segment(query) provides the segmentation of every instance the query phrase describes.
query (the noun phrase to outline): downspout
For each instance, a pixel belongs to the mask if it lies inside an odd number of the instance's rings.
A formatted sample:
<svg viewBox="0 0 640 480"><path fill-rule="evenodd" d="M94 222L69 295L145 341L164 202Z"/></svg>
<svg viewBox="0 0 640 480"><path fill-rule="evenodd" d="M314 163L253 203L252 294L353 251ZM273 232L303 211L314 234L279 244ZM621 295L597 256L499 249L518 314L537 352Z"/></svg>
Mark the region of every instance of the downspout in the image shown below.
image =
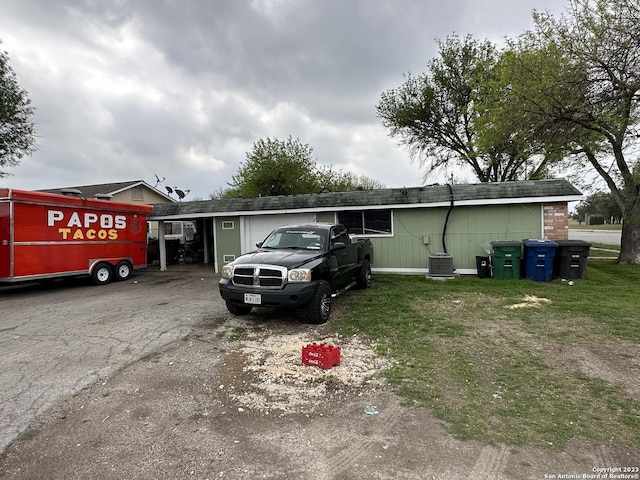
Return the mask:
<svg viewBox="0 0 640 480"><path fill-rule="evenodd" d="M454 206L454 199L453 192L451 184L446 184L449 190L450 200L450 205L448 210L446 216L443 228L442 237L442 244L444 253L448 253L447 251L445 237L449 219L451 213Z"/></svg>

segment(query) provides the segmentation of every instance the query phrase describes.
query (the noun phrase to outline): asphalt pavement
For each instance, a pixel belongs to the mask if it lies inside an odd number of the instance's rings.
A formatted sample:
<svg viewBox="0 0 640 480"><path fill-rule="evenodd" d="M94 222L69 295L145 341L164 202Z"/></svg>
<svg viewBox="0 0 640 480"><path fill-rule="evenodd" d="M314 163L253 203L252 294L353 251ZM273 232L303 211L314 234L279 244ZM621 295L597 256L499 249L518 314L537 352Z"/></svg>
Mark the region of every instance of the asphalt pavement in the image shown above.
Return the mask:
<svg viewBox="0 0 640 480"><path fill-rule="evenodd" d="M211 268L202 268L200 281L193 281L193 265L189 277L180 274L181 266L171 266L171 272L150 271L135 275L128 281L95 286L84 280L61 280L46 284L35 283L0 287L0 414L0 452L41 414L62 397L74 394L88 386L102 381L124 367L187 335L195 324L210 316L227 312L217 290L217 277Z"/></svg>
<svg viewBox="0 0 640 480"><path fill-rule="evenodd" d="M578 229L569 229L569 240L580 240L592 243L601 243L609 245L620 245L621 241L621 230L609 231L611 230L600 230Z"/></svg>

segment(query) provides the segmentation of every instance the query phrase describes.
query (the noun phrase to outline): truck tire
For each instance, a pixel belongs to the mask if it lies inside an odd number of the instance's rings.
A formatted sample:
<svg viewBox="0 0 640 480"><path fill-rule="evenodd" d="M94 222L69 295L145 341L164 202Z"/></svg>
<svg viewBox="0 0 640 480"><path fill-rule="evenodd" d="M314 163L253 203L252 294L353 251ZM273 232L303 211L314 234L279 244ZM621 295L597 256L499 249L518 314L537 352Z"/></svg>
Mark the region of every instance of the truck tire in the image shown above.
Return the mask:
<svg viewBox="0 0 640 480"><path fill-rule="evenodd" d="M370 263L368 259L364 259L359 272L356 278L356 288L361 289L365 289L370 287L372 283L372 275Z"/></svg>
<svg viewBox="0 0 640 480"><path fill-rule="evenodd" d="M328 282L322 280L319 281L313 296L306 308L306 317L309 323L316 324L322 324L327 322L330 316L332 299L330 286Z"/></svg>
<svg viewBox="0 0 640 480"><path fill-rule="evenodd" d="M252 307L235 304L229 301L226 301L226 306L228 310L231 314L239 316L241 315L245 315L250 313L252 309Z"/></svg>
<svg viewBox="0 0 640 480"><path fill-rule="evenodd" d="M95 285L104 285L110 282L113 274L111 265L107 263L100 263L95 266L92 272L92 279Z"/></svg>
<svg viewBox="0 0 640 480"><path fill-rule="evenodd" d="M122 281L129 279L132 275L133 269L129 261L123 260L118 263L115 270L115 275L117 280Z"/></svg>

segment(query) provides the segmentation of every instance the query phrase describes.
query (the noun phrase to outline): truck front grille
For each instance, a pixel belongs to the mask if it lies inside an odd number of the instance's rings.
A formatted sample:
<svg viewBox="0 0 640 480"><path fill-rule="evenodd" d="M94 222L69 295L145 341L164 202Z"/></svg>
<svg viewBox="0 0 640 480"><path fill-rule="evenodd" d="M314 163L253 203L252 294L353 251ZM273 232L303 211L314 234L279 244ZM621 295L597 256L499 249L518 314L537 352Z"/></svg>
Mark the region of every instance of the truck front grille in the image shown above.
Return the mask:
<svg viewBox="0 0 640 480"><path fill-rule="evenodd" d="M233 283L236 285L241 285L270 288L281 288L286 278L286 268L274 266L249 265L235 267L233 275Z"/></svg>

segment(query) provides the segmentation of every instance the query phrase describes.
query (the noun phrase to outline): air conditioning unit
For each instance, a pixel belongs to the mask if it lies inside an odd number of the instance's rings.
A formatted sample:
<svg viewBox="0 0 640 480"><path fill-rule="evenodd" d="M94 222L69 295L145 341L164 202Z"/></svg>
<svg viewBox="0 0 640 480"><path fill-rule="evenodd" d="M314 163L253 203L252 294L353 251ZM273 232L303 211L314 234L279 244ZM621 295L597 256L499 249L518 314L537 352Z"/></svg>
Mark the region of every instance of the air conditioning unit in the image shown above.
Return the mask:
<svg viewBox="0 0 640 480"><path fill-rule="evenodd" d="M453 264L453 259L452 255L445 253L437 253L429 255L429 276L436 277L452 277L454 269Z"/></svg>

